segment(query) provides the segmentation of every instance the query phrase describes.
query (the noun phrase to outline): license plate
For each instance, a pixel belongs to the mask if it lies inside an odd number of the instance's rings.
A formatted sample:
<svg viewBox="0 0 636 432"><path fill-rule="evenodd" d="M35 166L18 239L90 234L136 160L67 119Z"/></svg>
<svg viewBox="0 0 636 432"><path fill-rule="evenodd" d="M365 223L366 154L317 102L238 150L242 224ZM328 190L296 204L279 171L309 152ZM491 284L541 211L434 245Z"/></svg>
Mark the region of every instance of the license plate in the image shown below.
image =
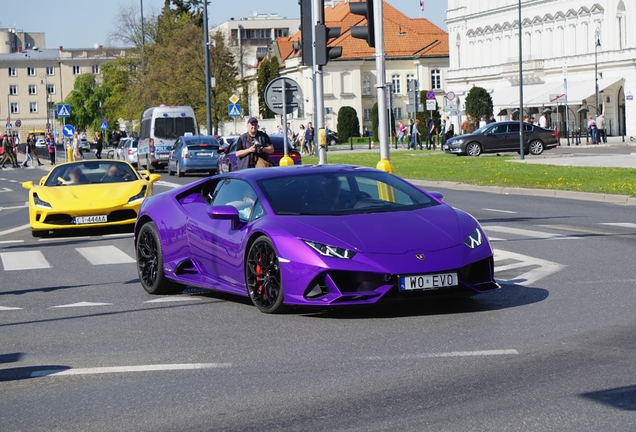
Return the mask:
<svg viewBox="0 0 636 432"><path fill-rule="evenodd" d="M157 154L157 158L160 159L167 159L169 158L169 154Z"/></svg>
<svg viewBox="0 0 636 432"><path fill-rule="evenodd" d="M200 152L195 154L197 155L195 156L202 157L210 157L214 156L214 153L208 152Z"/></svg>
<svg viewBox="0 0 636 432"><path fill-rule="evenodd" d="M458 285L457 273L441 273L439 274L418 275L410 276L402 276L400 279L400 290L406 291L409 290L436 290L442 288L456 286Z"/></svg>
<svg viewBox="0 0 636 432"><path fill-rule="evenodd" d="M107 222L107 216L105 215L96 215L94 216L75 217L74 219L74 223L77 224L89 224Z"/></svg>

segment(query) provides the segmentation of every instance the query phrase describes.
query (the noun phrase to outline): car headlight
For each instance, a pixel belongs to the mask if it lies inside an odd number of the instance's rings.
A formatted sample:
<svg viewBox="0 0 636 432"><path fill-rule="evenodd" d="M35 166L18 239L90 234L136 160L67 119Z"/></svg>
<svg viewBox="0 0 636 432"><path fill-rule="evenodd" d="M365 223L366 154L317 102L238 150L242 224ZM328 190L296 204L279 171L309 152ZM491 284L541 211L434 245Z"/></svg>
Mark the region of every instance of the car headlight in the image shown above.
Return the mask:
<svg viewBox="0 0 636 432"><path fill-rule="evenodd" d="M456 139L449 143L451 145L460 145L464 143L464 139Z"/></svg>
<svg viewBox="0 0 636 432"><path fill-rule="evenodd" d="M345 259L352 259L357 252L343 248L332 246L327 245L307 240L303 240L307 245L318 253L323 256L330 257Z"/></svg>
<svg viewBox="0 0 636 432"><path fill-rule="evenodd" d="M479 229L479 228L476 227L469 237L465 240L464 244L469 247L469 248L474 249L484 243L484 236Z"/></svg>
<svg viewBox="0 0 636 432"><path fill-rule="evenodd" d="M146 194L146 190L147 190L146 186L143 186L141 191L137 194L131 197L128 201L129 204L135 201L144 199Z"/></svg>
<svg viewBox="0 0 636 432"><path fill-rule="evenodd" d="M34 203L36 206L48 208L52 208L51 204L47 202L40 199L39 198L35 193L33 196Z"/></svg>

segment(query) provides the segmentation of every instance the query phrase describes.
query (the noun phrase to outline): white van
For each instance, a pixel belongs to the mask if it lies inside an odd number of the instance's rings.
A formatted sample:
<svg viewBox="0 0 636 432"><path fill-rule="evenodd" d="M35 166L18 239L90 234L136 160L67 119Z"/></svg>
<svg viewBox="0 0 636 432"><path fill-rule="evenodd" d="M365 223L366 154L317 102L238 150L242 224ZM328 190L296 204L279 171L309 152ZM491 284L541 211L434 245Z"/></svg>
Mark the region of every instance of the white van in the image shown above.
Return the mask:
<svg viewBox="0 0 636 432"><path fill-rule="evenodd" d="M138 147L138 166L143 169L153 170L157 168L165 167L168 163L170 151L178 138L187 134L198 135L197 124L193 109L188 106L161 106L146 109L142 115Z"/></svg>

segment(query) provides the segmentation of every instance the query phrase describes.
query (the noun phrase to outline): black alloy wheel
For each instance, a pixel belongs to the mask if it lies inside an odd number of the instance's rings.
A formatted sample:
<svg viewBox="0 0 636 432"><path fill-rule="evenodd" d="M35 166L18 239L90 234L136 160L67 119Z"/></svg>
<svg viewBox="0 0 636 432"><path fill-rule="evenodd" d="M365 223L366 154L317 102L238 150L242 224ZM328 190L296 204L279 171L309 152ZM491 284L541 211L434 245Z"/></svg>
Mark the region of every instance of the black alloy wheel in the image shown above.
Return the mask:
<svg viewBox="0 0 636 432"><path fill-rule="evenodd" d="M163 269L163 257L161 244L156 226L153 222L149 222L143 225L137 237L136 254L138 273L140 281L144 289L150 294L171 294L180 291L181 286L171 281L166 278Z"/></svg>
<svg viewBox="0 0 636 432"><path fill-rule="evenodd" d="M264 236L257 239L250 248L245 265L245 270L248 293L253 304L263 313L281 313L287 308L283 303L283 291L280 270L280 266L276 252L270 239Z"/></svg>

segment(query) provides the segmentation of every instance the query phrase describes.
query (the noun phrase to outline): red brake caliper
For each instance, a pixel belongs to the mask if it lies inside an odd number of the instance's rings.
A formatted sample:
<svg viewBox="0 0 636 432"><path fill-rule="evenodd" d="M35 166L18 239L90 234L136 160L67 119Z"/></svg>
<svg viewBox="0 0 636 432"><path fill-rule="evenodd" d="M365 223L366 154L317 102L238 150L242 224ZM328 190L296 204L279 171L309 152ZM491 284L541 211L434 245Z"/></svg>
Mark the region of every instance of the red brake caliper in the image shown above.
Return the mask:
<svg viewBox="0 0 636 432"><path fill-rule="evenodd" d="M257 288L260 295L265 298L266 297L266 293L263 289L263 285L262 283L261 276L256 276ZM260 265L262 261L262 257L259 256L257 263L258 263L255 267L257 274L262 274L262 269Z"/></svg>

